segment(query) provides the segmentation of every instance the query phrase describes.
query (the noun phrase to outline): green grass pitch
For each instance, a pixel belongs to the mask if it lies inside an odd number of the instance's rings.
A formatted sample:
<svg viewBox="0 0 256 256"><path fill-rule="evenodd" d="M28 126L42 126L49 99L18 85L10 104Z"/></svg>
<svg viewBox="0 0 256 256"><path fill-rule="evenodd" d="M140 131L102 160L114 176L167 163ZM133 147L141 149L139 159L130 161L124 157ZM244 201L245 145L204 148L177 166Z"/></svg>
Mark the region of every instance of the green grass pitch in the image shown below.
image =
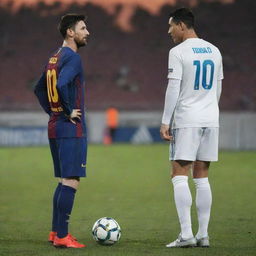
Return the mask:
<svg viewBox="0 0 256 256"><path fill-rule="evenodd" d="M86 249L56 249L46 242L51 222L51 204L53 191L57 181L53 178L51 157L48 147L6 148L0 148L0 256L56 256L60 255L119 256L147 255L157 256L168 255L183 256L192 255L243 256L256 255L256 156L255 152L221 152L219 162L211 165L210 178L213 194L213 202L211 220L209 228L211 248L170 249L165 248L165 244L175 239L179 232L178 221L173 199L172 187L169 176L168 144L158 145L121 145L105 146L89 145L88 155L87 178L82 180L76 198L70 223L70 231L82 242L88 244ZM104 216L113 217L118 221L122 229L122 237L118 244L108 247L99 245L92 239L91 228L94 222L99 218ZM195 234L197 228L196 211L193 203L192 211L193 229ZM193 198L195 194L194 185L190 182Z"/></svg>

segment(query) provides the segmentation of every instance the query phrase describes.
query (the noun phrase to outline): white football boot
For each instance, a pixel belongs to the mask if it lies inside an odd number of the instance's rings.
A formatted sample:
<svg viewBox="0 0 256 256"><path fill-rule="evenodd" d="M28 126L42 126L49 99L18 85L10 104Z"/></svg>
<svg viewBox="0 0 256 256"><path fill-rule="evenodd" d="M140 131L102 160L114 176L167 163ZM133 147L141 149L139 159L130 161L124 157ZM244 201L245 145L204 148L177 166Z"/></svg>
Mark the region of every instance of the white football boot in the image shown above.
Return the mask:
<svg viewBox="0 0 256 256"><path fill-rule="evenodd" d="M210 245L209 241L209 237L207 236L208 237L200 238L201 239L196 238L197 246L198 247L209 247Z"/></svg>
<svg viewBox="0 0 256 256"><path fill-rule="evenodd" d="M167 248L180 248L193 247L197 246L197 241L194 237L187 239L186 240L181 237L181 234L179 234L178 239L166 245Z"/></svg>

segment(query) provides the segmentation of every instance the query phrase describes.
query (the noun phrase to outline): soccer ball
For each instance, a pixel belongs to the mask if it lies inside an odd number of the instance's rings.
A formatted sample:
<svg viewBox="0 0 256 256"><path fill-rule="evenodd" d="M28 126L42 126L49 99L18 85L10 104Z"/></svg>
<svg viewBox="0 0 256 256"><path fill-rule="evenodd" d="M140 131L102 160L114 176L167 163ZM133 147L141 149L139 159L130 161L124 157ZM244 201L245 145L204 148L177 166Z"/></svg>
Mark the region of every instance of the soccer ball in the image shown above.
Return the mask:
<svg viewBox="0 0 256 256"><path fill-rule="evenodd" d="M119 225L113 218L108 217L104 217L99 219L98 219L93 226L92 231L93 238L100 244L103 245L112 245L118 241L120 239L121 235L121 229Z"/></svg>

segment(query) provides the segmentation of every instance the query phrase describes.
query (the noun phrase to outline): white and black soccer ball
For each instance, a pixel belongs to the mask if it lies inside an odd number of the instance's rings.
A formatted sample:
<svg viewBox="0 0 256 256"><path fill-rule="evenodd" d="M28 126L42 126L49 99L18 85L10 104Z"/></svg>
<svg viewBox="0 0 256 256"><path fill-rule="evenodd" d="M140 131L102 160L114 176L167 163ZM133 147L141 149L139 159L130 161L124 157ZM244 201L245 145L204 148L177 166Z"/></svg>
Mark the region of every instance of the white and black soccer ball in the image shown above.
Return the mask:
<svg viewBox="0 0 256 256"><path fill-rule="evenodd" d="M100 244L103 245L112 245L114 244L120 239L121 235L121 229L118 223L113 218L107 217L103 217L99 219L98 219L93 226L92 231L93 238Z"/></svg>

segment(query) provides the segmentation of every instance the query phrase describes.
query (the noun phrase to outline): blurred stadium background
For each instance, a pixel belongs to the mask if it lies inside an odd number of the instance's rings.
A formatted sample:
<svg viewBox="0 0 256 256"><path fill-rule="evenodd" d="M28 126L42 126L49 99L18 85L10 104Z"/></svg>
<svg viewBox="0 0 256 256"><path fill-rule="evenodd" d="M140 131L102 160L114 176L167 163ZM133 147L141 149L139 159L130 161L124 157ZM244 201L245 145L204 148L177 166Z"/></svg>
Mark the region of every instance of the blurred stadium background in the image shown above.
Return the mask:
<svg viewBox="0 0 256 256"><path fill-rule="evenodd" d="M182 6L191 7L197 17L196 28L199 36L218 46L223 55L225 77L220 105L221 114L220 145L221 149L242 150L256 150L256 71L256 47L256 18L255 13L256 1L250 0L95 0L68 0L56 1L16 0L0 0L0 21L1 25L0 52L1 59L0 66L0 146L47 144L47 115L43 113L33 93L33 85L38 78L50 54L61 45L62 39L57 30L57 26L60 16L68 12L85 13L88 17L88 28L91 34L88 46L80 51L83 60L86 77L86 94L89 141L93 143L102 143L105 129L105 110L110 106L116 107L120 112L120 120L115 138L115 142L124 142L143 143L160 142L158 131L160 126L166 83L168 50L174 46L167 33L169 13L176 8Z"/></svg>

